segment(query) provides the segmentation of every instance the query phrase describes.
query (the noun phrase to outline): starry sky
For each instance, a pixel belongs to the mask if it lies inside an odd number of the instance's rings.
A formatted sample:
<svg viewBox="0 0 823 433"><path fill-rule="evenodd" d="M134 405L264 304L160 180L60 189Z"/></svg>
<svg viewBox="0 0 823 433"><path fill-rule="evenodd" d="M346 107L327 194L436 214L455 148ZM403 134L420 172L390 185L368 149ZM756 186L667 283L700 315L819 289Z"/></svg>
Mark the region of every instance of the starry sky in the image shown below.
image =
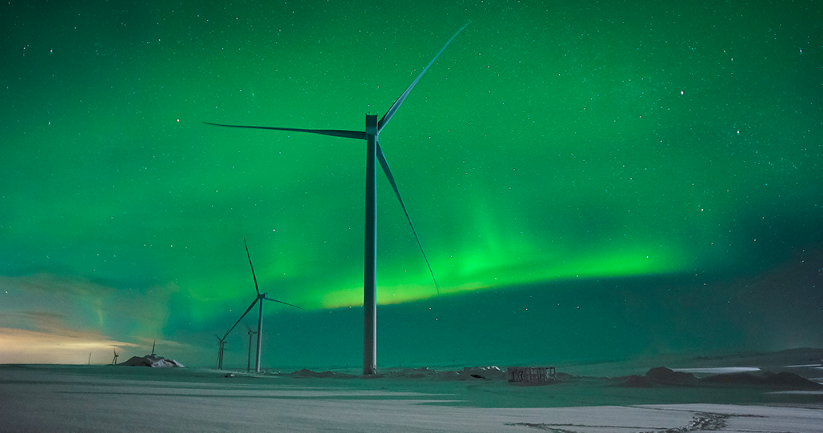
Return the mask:
<svg viewBox="0 0 823 433"><path fill-rule="evenodd" d="M378 171L378 366L550 362L628 357L659 353L772 350L823 345L823 166L823 8L815 1L772 2L532 1L377 2L336 0L203 2L119 1L56 2L11 0L0 9L0 363L89 363L109 363L115 346L123 357L147 354L156 339L158 353L192 366L215 366L218 340L256 297L243 242L246 238L261 290L304 311L268 302L265 314L263 368L356 366L362 363L365 142L286 132L214 127L202 122L363 131L366 113L382 115L456 30L471 21L435 62L379 137L438 283L435 287L408 223L385 177ZM241 324L227 339L225 365L246 366L249 334ZM244 323L256 328L256 311Z"/></svg>

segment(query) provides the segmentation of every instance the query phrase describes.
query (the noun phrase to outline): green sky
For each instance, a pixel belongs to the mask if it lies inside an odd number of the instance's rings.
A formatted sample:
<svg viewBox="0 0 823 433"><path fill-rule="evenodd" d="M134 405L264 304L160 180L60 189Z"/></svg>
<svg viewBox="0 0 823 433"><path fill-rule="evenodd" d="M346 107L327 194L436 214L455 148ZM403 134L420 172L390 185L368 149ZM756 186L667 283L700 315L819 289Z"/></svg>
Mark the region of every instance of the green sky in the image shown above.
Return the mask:
<svg viewBox="0 0 823 433"><path fill-rule="evenodd" d="M823 345L820 289L823 265L823 77L823 8L814 1L721 3L477 1L439 2L312 2L85 2L81 5L13 1L0 6L0 141L0 362L86 362L88 353L108 363L112 345L134 356L158 339L168 355L190 365L211 365L216 354L215 334L223 334L255 297L242 239L247 239L261 289L306 311L274 306L267 309L264 366L358 364L361 356L365 144L354 140L271 131L218 128L201 122L362 131L365 113L382 115L455 31L472 20L433 65L379 137L440 287L439 297L397 200L381 173L378 179L378 365L492 361L517 362L625 356L662 351L756 350ZM241 326L226 346L228 364L245 365L248 337Z"/></svg>

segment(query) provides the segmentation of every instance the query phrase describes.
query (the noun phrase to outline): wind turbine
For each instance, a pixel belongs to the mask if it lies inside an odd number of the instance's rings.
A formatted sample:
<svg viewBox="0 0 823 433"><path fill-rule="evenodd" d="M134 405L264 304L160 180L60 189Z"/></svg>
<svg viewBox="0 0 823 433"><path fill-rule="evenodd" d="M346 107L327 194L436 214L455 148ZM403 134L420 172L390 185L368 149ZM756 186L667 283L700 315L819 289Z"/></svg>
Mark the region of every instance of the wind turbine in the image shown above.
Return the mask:
<svg viewBox="0 0 823 433"><path fill-rule="evenodd" d="M366 140L367 149L366 162L365 223L364 286L364 356L363 375L374 374L376 370L376 251L377 247L376 236L376 160L380 164L398 199L430 272L438 294L439 290L430 265L405 206L378 139L378 135L388 123L417 83L439 56L452 41L470 22L454 34L421 72L411 84L397 99L378 122L377 115L366 114L365 132L344 130L301 129L295 128L260 126L232 125L203 122L211 125L228 127L260 129L309 133L339 137Z"/></svg>
<svg viewBox="0 0 823 433"><path fill-rule="evenodd" d="M226 342L225 339L226 337L222 338L222 339L215 334L215 336L218 340L219 349L218 354L218 369L222 371L223 359L224 351L224 347Z"/></svg>
<svg viewBox="0 0 823 433"><path fill-rule="evenodd" d="M246 324L247 331L248 329L249 341L249 349L247 367L247 372L250 372L251 349L252 341L252 336L258 333L254 331L247 325Z"/></svg>
<svg viewBox="0 0 823 433"><path fill-rule="evenodd" d="M119 356L120 355L116 352L116 348L113 348L113 358L112 365L117 365L117 360Z"/></svg>
<svg viewBox="0 0 823 433"><path fill-rule="evenodd" d="M253 307L259 300L259 311L257 337L257 346L255 372L260 373L261 353L262 339L263 301L271 301L294 307L302 310L302 308L291 304L268 297L268 294L260 292L254 271L247 244L244 238L244 242L257 294L256 298L233 326L228 331L223 338L225 339L229 334Z"/></svg>

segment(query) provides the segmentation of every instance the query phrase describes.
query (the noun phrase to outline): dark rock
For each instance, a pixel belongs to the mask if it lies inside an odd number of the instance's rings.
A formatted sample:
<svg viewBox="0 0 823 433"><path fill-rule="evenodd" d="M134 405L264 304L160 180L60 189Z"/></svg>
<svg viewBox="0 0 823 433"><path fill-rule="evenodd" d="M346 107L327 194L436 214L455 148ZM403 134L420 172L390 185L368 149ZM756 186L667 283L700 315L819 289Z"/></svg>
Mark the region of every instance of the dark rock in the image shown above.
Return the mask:
<svg viewBox="0 0 823 433"><path fill-rule="evenodd" d="M147 355L142 357L134 356L128 360L117 365L120 366L127 366L150 367L184 367L183 365L173 359L169 359L156 355Z"/></svg>
<svg viewBox="0 0 823 433"><path fill-rule="evenodd" d="M670 386L674 385L678 386L695 385L700 381L692 374L680 372L676 372L666 367L657 367L651 369L644 375L634 375L621 378L618 378L617 386L638 388L639 387Z"/></svg>
<svg viewBox="0 0 823 433"><path fill-rule="evenodd" d="M618 386L635 388L639 388L652 387L656 385L646 377L639 375L633 375L623 378L618 384Z"/></svg>
<svg viewBox="0 0 823 433"><path fill-rule="evenodd" d="M775 387L798 389L823 389L823 385L820 384L807 379L794 373L788 372L784 372L776 373L766 372L763 376L764 381L770 386Z"/></svg>
<svg viewBox="0 0 823 433"><path fill-rule="evenodd" d="M665 367L658 367L650 369L646 374L646 377L654 381L669 384L690 384L696 382L697 378L693 374L681 372L677 372Z"/></svg>

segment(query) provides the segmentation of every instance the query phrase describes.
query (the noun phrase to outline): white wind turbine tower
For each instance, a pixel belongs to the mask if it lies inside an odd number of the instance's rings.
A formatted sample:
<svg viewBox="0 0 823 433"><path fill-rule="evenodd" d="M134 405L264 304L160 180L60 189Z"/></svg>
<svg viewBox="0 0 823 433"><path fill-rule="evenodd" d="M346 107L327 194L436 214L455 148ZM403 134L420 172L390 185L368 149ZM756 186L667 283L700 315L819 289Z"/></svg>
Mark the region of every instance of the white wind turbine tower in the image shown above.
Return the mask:
<svg viewBox="0 0 823 433"><path fill-rule="evenodd" d="M405 91L396 100L382 118L378 121L376 115L366 115L365 131L307 129L261 126L230 125L205 122L212 125L228 127L260 129L309 133L365 140L367 149L366 166L365 221L364 288L364 357L363 374L374 374L376 370L376 205L376 161L381 166L398 199L432 276L436 289L440 293L432 270L402 199L395 181L378 140L378 135L387 124L422 76L451 42L469 23L467 23L453 35Z"/></svg>
<svg viewBox="0 0 823 433"><path fill-rule="evenodd" d="M263 317L263 301L271 301L294 307L302 310L302 308L288 303L271 298L269 298L267 293L261 293L259 289L246 241L244 238L244 243L246 250L257 294L256 298L238 320L223 337L224 341L229 334L240 322L245 316L254 306L259 300L259 311L257 337L257 346L255 370L256 374L260 372L261 357Z"/></svg>

